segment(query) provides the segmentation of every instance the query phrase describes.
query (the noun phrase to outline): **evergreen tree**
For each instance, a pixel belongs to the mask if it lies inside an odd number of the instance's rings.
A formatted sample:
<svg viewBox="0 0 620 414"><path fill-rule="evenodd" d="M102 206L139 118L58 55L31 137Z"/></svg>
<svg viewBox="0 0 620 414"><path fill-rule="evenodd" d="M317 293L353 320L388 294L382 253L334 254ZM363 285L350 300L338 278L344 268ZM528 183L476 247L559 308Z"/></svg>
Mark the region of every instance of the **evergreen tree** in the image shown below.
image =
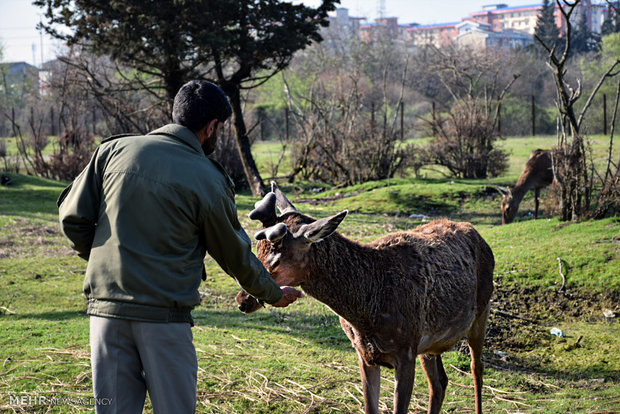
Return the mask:
<svg viewBox="0 0 620 414"><path fill-rule="evenodd" d="M586 10L584 9L580 15L578 23L574 28L574 30L572 34L571 43L570 55L592 52L596 52L600 51L600 35L591 31L588 26Z"/></svg>
<svg viewBox="0 0 620 414"><path fill-rule="evenodd" d="M262 194L264 187L250 151L250 145L242 113L240 91L254 86L274 75L287 66L294 53L314 41L322 40L318 30L327 24L327 13L335 8L336 0L323 0L318 8L275 0L35 0L33 4L45 9L46 22L41 26L54 37L65 40L69 45L78 44L98 55L106 55L139 73L136 78L150 77L157 82L139 82L154 95L160 95L171 104L179 88L189 79L207 79L218 83L229 96L233 108L238 147L247 179L254 195ZM60 30L58 26L70 28L70 33Z"/></svg>
<svg viewBox="0 0 620 414"><path fill-rule="evenodd" d="M555 46L557 55L559 51L557 50L561 44L560 39L560 31L556 24L555 14L555 4L547 0L543 0L542 8L539 13L534 35L536 39L550 50ZM537 50L545 52L545 48L538 46Z"/></svg>
<svg viewBox="0 0 620 414"><path fill-rule="evenodd" d="M601 35L604 36L613 33L620 32L620 1L613 1L615 2L608 1L608 9L605 14L605 18L601 30Z"/></svg>

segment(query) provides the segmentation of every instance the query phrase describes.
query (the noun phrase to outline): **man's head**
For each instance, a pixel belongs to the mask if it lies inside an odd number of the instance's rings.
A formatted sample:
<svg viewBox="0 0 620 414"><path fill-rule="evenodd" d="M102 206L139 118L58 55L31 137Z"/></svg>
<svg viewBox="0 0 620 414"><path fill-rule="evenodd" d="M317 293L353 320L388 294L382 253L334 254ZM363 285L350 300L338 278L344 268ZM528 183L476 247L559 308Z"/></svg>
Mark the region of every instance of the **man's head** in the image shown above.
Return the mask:
<svg viewBox="0 0 620 414"><path fill-rule="evenodd" d="M175 97L172 114L174 123L182 125L197 133L214 120L223 123L232 113L232 109L228 100L223 90L216 85L207 81L193 80L182 86Z"/></svg>
<svg viewBox="0 0 620 414"><path fill-rule="evenodd" d="M213 83L205 81L194 80L183 85L175 97L173 108L173 122L185 126L194 132L198 138L205 154L208 155L212 153L216 147L218 134L221 126L232 113L232 109L228 100L223 90Z"/></svg>

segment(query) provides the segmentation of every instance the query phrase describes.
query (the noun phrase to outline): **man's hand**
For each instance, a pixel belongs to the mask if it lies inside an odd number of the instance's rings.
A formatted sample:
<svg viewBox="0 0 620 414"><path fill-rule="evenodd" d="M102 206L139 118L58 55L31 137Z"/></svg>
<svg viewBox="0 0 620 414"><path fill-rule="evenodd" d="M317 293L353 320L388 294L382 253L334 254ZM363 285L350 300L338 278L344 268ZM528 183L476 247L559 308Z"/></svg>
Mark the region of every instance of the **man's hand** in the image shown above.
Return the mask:
<svg viewBox="0 0 620 414"><path fill-rule="evenodd" d="M282 286L281 289L283 291L283 295L281 299L277 302L271 305L277 307L286 307L297 300L299 298L303 297L304 295L302 292L292 287L286 286Z"/></svg>

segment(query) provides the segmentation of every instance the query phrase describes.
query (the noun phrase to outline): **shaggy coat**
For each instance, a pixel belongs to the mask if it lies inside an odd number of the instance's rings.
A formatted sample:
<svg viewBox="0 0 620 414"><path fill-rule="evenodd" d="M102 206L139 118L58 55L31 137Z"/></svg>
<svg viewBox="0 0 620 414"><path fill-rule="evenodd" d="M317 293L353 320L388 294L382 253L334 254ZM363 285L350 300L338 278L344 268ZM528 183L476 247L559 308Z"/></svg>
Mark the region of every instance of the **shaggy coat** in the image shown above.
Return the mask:
<svg viewBox="0 0 620 414"><path fill-rule="evenodd" d="M277 268L270 265L277 256L280 266L287 262L285 273L291 272L306 293L327 305L340 316L343 328L366 363L395 367L395 355L404 349L414 354L439 354L448 350L467 333L475 319L485 314L491 297L494 260L491 249L470 224L439 220L410 231L390 234L366 245L361 245L335 233L319 243L310 244L301 255L293 249L284 247L286 243L274 244L265 240L258 243L258 257L273 274L279 272ZM283 221L292 233L303 224L314 221L300 214L288 214Z"/></svg>
<svg viewBox="0 0 620 414"><path fill-rule="evenodd" d="M283 215L268 222L264 231L278 234L258 237L268 239L258 242L257 255L279 285L300 286L306 293L327 305L339 316L342 327L359 355L367 413L378 413L380 366L396 368L395 413L407 413L412 390L416 355L423 355L420 360L428 378L430 395L429 412L439 412L448 382L439 354L448 350L463 337L467 337L472 355L472 372L474 377L477 414L481 412L482 367L481 354L493 285L494 258L491 249L471 224L438 220L409 231L389 234L369 244L359 244L333 232L347 213L316 221L288 208ZM237 299L244 311L256 310L249 297L241 292Z"/></svg>

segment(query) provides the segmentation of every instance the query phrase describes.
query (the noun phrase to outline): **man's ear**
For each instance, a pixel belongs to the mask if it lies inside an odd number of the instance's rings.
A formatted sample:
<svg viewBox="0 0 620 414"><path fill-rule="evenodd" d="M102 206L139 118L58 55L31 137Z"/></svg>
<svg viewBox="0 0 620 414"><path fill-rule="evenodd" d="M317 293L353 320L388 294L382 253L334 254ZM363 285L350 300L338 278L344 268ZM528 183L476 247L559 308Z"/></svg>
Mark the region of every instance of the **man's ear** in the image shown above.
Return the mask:
<svg viewBox="0 0 620 414"><path fill-rule="evenodd" d="M207 136L211 136L215 131L217 127L218 121L217 119L212 119L207 125Z"/></svg>
<svg viewBox="0 0 620 414"><path fill-rule="evenodd" d="M196 135L199 139L201 145L204 145L207 140L210 138L217 127L217 123L218 123L217 119L214 119L208 122L203 128L196 133Z"/></svg>

